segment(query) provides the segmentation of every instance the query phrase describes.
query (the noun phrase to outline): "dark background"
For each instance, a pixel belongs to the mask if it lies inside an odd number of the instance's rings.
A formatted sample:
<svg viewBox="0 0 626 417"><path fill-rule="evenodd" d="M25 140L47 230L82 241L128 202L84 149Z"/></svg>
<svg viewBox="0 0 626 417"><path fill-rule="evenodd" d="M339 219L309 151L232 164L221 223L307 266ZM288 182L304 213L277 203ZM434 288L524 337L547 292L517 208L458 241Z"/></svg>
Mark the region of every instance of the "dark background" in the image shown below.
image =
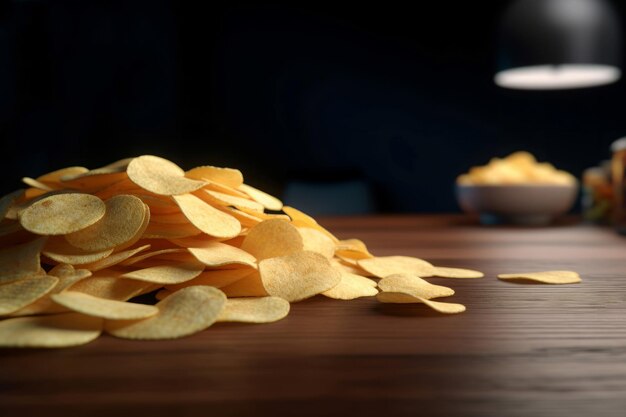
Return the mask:
<svg viewBox="0 0 626 417"><path fill-rule="evenodd" d="M127 156L150 153L164 156L187 168L207 163L241 168L250 183L280 195L289 183L325 185L352 180L372 191L375 201L369 208L384 211L457 211L453 190L454 178L469 167L523 148L575 174L609 156L610 142L626 133L624 81L598 88L556 92L510 91L493 85L497 21L507 2L501 0L474 2L434 1L384 2L327 5L317 2L288 2L268 4L234 1L215 2L137 1L12 1L0 3L0 130L2 161L0 184L2 194L20 186L19 179L69 165L96 167ZM350 193L335 193L325 208L305 207L318 212L345 212ZM614 2L624 21L625 7Z"/></svg>

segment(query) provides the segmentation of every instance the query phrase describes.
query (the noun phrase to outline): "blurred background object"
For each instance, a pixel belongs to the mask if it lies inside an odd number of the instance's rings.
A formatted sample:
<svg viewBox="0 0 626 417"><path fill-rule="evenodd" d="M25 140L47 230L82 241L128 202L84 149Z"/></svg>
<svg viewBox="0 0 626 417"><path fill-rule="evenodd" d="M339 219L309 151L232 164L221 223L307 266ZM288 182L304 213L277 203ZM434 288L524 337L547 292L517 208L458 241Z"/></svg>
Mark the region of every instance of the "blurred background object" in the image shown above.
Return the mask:
<svg viewBox="0 0 626 417"><path fill-rule="evenodd" d="M318 209L302 197L312 193L306 184L358 182L370 197L362 197L367 209L385 212L446 212L458 210L453 190L456 176L474 166L521 149L576 175L606 157L609 144L626 131L622 108L626 89L623 81L592 89L557 91L529 91L498 88L493 81L499 21L509 2L487 0L480 2L417 2L410 7L404 2L350 4L313 2L261 2L88 1L2 1L0 10L0 134L2 138L1 190L5 193L20 186L21 176L35 176L58 167L75 165L100 166L123 157L148 153L162 155L187 168L202 164L239 167L253 185L280 196L287 190L290 202L314 213L347 213L344 194L337 191ZM619 21L626 13L623 3L613 2Z"/></svg>

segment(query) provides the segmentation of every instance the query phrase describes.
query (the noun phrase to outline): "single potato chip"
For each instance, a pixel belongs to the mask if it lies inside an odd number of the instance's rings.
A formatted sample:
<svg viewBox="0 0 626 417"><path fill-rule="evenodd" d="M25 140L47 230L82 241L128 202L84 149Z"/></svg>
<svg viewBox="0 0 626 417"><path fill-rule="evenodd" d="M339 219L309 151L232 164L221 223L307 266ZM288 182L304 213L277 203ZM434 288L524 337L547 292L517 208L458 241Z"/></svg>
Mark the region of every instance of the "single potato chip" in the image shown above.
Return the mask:
<svg viewBox="0 0 626 417"><path fill-rule="evenodd" d="M143 281L139 281L131 279L120 278L122 272L118 271L115 272L107 271L100 275L96 275L82 280L69 287L68 290L79 292L102 298L121 301L125 301L141 294L154 287L154 285Z"/></svg>
<svg viewBox="0 0 626 417"><path fill-rule="evenodd" d="M237 188L243 184L243 176L240 170L229 168L224 168L212 166L201 166L192 169L186 172L185 176L189 178L222 184L230 187Z"/></svg>
<svg viewBox="0 0 626 417"><path fill-rule="evenodd" d="M127 173L130 180L140 187L155 194L164 195L179 195L189 193L197 190L203 187L206 183L203 181L195 180L185 177L185 172L178 166L172 162L160 157L149 155L144 155L134 159L128 164Z"/></svg>
<svg viewBox="0 0 626 417"><path fill-rule="evenodd" d="M21 309L36 301L44 296L54 288L59 281L56 277L46 275L27 278L0 286L0 315L4 315L12 313Z"/></svg>
<svg viewBox="0 0 626 417"><path fill-rule="evenodd" d="M19 221L26 230L39 235L63 235L81 230L94 224L105 215L106 207L103 201L96 197L88 194L74 193L65 193L48 196L34 203L19 213Z"/></svg>
<svg viewBox="0 0 626 417"><path fill-rule="evenodd" d="M81 292L71 291L66 291L51 296L53 301L73 311L90 316L113 320L131 320L142 319L154 316L159 312L158 308L154 306L113 300L96 297Z"/></svg>
<svg viewBox="0 0 626 417"><path fill-rule="evenodd" d="M264 221L255 226L251 229L241 245L241 249L252 255L259 261L265 259L292 254L303 250L304 246L303 240L299 231L292 225L288 222L283 220L274 219Z"/></svg>
<svg viewBox="0 0 626 417"><path fill-rule="evenodd" d="M31 187L39 189L45 191L52 191L54 190L50 186L30 177L23 177L22 180L23 183Z"/></svg>
<svg viewBox="0 0 626 417"><path fill-rule="evenodd" d="M197 193L197 196L213 206L231 206L239 209L262 213L264 209L264 206L256 201L227 194L207 189L204 189Z"/></svg>
<svg viewBox="0 0 626 417"><path fill-rule="evenodd" d="M229 245L218 242L208 242L201 247L191 247L187 250L199 261L209 267L217 267L234 264L246 266L257 269L257 261L255 257L243 250Z"/></svg>
<svg viewBox="0 0 626 417"><path fill-rule="evenodd" d="M227 297L218 289L206 286L193 286L178 290L156 304L159 312L156 316L144 320L122 321L106 321L105 328L108 333L121 338L147 340L172 339L188 336L206 329L216 321L224 307Z"/></svg>
<svg viewBox="0 0 626 417"><path fill-rule="evenodd" d="M258 271L252 270L253 271L246 276L220 288L228 297L261 297L269 295L264 286Z"/></svg>
<svg viewBox="0 0 626 417"><path fill-rule="evenodd" d="M480 278L484 277L484 273L478 271L466 269L456 268L443 267L435 266L434 271L431 276L445 278L464 278L468 279L475 278Z"/></svg>
<svg viewBox="0 0 626 417"><path fill-rule="evenodd" d="M582 281L580 275L573 271L558 270L556 271L548 271L524 273L504 274L499 274L498 278L502 280L526 280L548 284L567 284L578 283Z"/></svg>
<svg viewBox="0 0 626 417"><path fill-rule="evenodd" d="M386 303L422 303L439 312L445 314L457 314L465 311L466 307L462 304L433 301L426 298L410 294L399 292L382 292L377 295L377 299L381 302Z"/></svg>
<svg viewBox="0 0 626 417"><path fill-rule="evenodd" d="M163 261L160 265L137 270L122 274L121 277L128 278L158 284L178 284L192 279L200 275L204 269L204 265L198 261L180 263L180 262Z"/></svg>
<svg viewBox="0 0 626 417"><path fill-rule="evenodd" d="M89 171L86 167L74 166L53 171L37 177L37 181L56 188L61 186L61 178L68 176L76 176L85 173Z"/></svg>
<svg viewBox="0 0 626 417"><path fill-rule="evenodd" d="M322 293L324 296L335 299L348 300L364 297L373 296L377 294L376 284L373 280L354 274L345 271L340 269L341 279L339 283L334 287Z"/></svg>
<svg viewBox="0 0 626 417"><path fill-rule="evenodd" d="M259 203L269 210L278 211L283 208L283 203L278 199L268 194L249 185L245 184L242 184L237 188L249 196L255 201Z"/></svg>
<svg viewBox="0 0 626 417"><path fill-rule="evenodd" d="M106 208L105 215L98 221L94 224L79 231L67 234L65 238L71 245L86 251L101 251L114 248L130 241L134 238L141 229L144 223L144 218L146 214L146 208L141 199L131 195L119 195L111 198L105 202Z"/></svg>
<svg viewBox="0 0 626 417"><path fill-rule="evenodd" d="M280 297L267 296L269 297L262 297L238 298L228 299L216 322L233 322L256 323L271 323L282 319L288 315L290 308L290 303Z"/></svg>
<svg viewBox="0 0 626 417"><path fill-rule="evenodd" d="M455 293L453 289L448 287L432 284L422 279L415 275L409 274L394 274L382 279L378 282L378 287L384 292L396 292L409 294L416 297L420 297L428 299L451 296Z"/></svg>
<svg viewBox="0 0 626 417"><path fill-rule="evenodd" d="M357 260L358 266L377 277L382 278L390 275L399 274L413 274L419 276L432 276L434 268L434 266L428 262L418 258L403 256L387 256L383 257L377 257Z"/></svg>
<svg viewBox="0 0 626 417"><path fill-rule="evenodd" d="M318 230L307 227L298 227L297 229L302 238L303 244L303 249L309 251L319 253L329 259L333 258L335 251L335 242L322 232Z"/></svg>
<svg viewBox="0 0 626 417"><path fill-rule="evenodd" d="M302 251L283 256L266 259L259 261L259 271L263 286L269 295L277 296L292 302L301 300L329 290L339 284L341 280L341 274L333 268L328 259L318 253L306 251Z"/></svg>
<svg viewBox="0 0 626 417"><path fill-rule="evenodd" d="M40 257L40 253L45 243L46 238L38 238L29 242L14 246L0 249L0 284L2 284L37 275L41 275Z"/></svg>
<svg viewBox="0 0 626 417"><path fill-rule="evenodd" d="M330 238L336 243L339 241L334 235L317 223L317 221L310 216L301 211L289 206L285 206L281 209L291 218L293 226L302 227L307 227L319 230L325 234Z"/></svg>
<svg viewBox="0 0 626 417"><path fill-rule="evenodd" d="M94 340L101 334L103 322L100 318L91 317L76 313L69 313L48 316L12 318L0 321L0 347L33 347L56 348L83 345Z"/></svg>
<svg viewBox="0 0 626 417"><path fill-rule="evenodd" d="M237 219L230 215L211 206L192 194L176 195L174 198L183 213L193 225L208 235L221 238L231 238L237 236L241 230L241 225Z"/></svg>

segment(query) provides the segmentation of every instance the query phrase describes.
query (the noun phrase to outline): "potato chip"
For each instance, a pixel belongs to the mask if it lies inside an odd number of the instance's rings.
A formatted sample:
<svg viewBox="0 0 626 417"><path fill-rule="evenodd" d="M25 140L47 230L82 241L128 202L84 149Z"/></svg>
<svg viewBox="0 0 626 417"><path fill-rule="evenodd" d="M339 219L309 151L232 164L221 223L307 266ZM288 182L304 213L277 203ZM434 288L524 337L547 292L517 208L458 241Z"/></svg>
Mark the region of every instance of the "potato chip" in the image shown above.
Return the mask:
<svg viewBox="0 0 626 417"><path fill-rule="evenodd" d="M317 223L317 221L310 216L292 207L285 206L281 209L292 219L292 225L299 227L307 227L319 230L320 231L325 234L335 242L339 241L334 235Z"/></svg>
<svg viewBox="0 0 626 417"><path fill-rule="evenodd" d="M165 287L172 291L176 291L179 289L194 285L205 285L220 288L227 286L248 276L257 272L258 271L245 268L241 268L238 269L206 270L196 277L189 281L184 282L180 284L168 285Z"/></svg>
<svg viewBox="0 0 626 417"><path fill-rule="evenodd" d="M258 271L252 269L252 272L244 277L235 281L232 284L226 285L220 288L228 297L261 297L269 295L264 286Z"/></svg>
<svg viewBox="0 0 626 417"><path fill-rule="evenodd" d="M239 209L243 209L258 212L263 212L264 206L255 201L215 191L205 189L198 192L197 196L213 206L232 206Z"/></svg>
<svg viewBox="0 0 626 417"><path fill-rule="evenodd" d="M145 193L134 193L132 194L141 199L150 209L150 213L156 215L172 213L180 213L180 209L171 197L167 196L161 196L153 194L151 195L147 194Z"/></svg>
<svg viewBox="0 0 626 417"><path fill-rule="evenodd" d="M220 290L206 286L191 286L175 292L156 304L159 312L156 316L144 320L122 321L106 321L105 326L106 331L114 336L122 338L147 340L172 339L188 336L208 328L217 320L226 302L226 297Z"/></svg>
<svg viewBox="0 0 626 417"><path fill-rule="evenodd" d="M288 255L302 251L304 246L302 237L298 230L288 222L283 220L273 219L264 221L253 227L244 240L242 244L241 249L252 255L259 261L264 259Z"/></svg>
<svg viewBox="0 0 626 417"><path fill-rule="evenodd" d="M36 301L52 290L58 282L58 278L44 275L22 279L8 284L0 285L0 315L4 315L12 313Z"/></svg>
<svg viewBox="0 0 626 417"><path fill-rule="evenodd" d="M343 260L335 258L331 260L332 265L337 269L343 270L347 272L365 277L374 277L374 275L364 270L355 263L354 265L347 263Z"/></svg>
<svg viewBox="0 0 626 417"><path fill-rule="evenodd" d="M413 274L419 276L432 276L434 268L433 265L421 259L407 256L387 256L383 257L377 257L357 260L357 265L372 274L380 278L395 274Z"/></svg>
<svg viewBox="0 0 626 417"><path fill-rule="evenodd" d="M335 251L335 243L326 235L322 232L318 230L306 227L298 227L297 229L302 238L303 244L303 249L309 251L319 253L329 259L333 258Z"/></svg>
<svg viewBox="0 0 626 417"><path fill-rule="evenodd" d="M200 166L186 172L185 177L210 182L214 182L226 185L230 187L237 188L243 184L243 176L240 170L229 168L223 168L211 166Z"/></svg>
<svg viewBox="0 0 626 417"><path fill-rule="evenodd" d="M159 302L168 296L174 293L175 291L170 290L166 289L162 289L158 291L154 296Z"/></svg>
<svg viewBox="0 0 626 417"><path fill-rule="evenodd" d="M120 261L120 265L125 266L133 265L141 262L149 258L158 257L162 255L174 253L188 253L187 249L177 248L169 248L167 249L162 249L143 253L139 255L131 257L121 262Z"/></svg>
<svg viewBox="0 0 626 417"><path fill-rule="evenodd" d="M32 178L28 177L22 177L22 182L31 187L36 188L40 190L47 191L53 191L53 188Z"/></svg>
<svg viewBox="0 0 626 417"><path fill-rule="evenodd" d="M201 247L192 247L188 248L189 252L199 261L209 267L218 267L226 265L242 265L257 269L257 262L256 258L247 252L238 248L218 242L208 242Z"/></svg>
<svg viewBox="0 0 626 417"><path fill-rule="evenodd" d="M211 206L192 194L185 194L183 195L173 196L176 202L184 214L192 224L203 232L211 236L223 238L231 238L237 236L241 230L241 224L233 217Z"/></svg>
<svg viewBox="0 0 626 417"><path fill-rule="evenodd" d="M179 195L189 193L198 190L204 186L206 182L190 179L185 177L185 173L182 169L172 162L156 156L148 155L144 155L132 160L128 166L127 171L129 179L142 188L153 193L163 195Z"/></svg>
<svg viewBox="0 0 626 417"><path fill-rule="evenodd" d="M364 297L373 296L377 294L376 284L373 280L354 274L347 272L343 270L339 270L341 277L340 282L334 287L322 293L324 296L335 299L348 300Z"/></svg>
<svg viewBox="0 0 626 417"><path fill-rule="evenodd" d="M556 271L548 271L524 273L504 274L499 274L498 278L502 280L526 280L548 284L567 284L578 283L582 281L578 273L571 271L558 270Z"/></svg>
<svg viewBox="0 0 626 417"><path fill-rule="evenodd" d="M21 189L10 193L0 198L0 220L4 219L12 206L20 199L24 196L25 190Z"/></svg>
<svg viewBox="0 0 626 417"><path fill-rule="evenodd" d="M283 208L283 203L278 199L268 194L249 185L245 184L241 184L238 189L246 194L269 210L278 211Z"/></svg>
<svg viewBox="0 0 626 417"><path fill-rule="evenodd" d="M468 279L475 278L481 278L485 276L482 272L473 270L466 269L456 268L443 267L435 266L434 271L431 276L445 278L464 278Z"/></svg>
<svg viewBox="0 0 626 417"><path fill-rule="evenodd" d="M113 249L108 249L97 251L87 251L76 247L69 244L65 238L61 236L56 236L48 239L42 252L46 257L60 263L73 264L86 264L95 262L103 259L112 254Z"/></svg>
<svg viewBox="0 0 626 417"><path fill-rule="evenodd" d="M98 261L90 263L83 264L79 264L80 268L87 269L93 272L108 268L118 264L129 258L134 256L139 253L150 248L150 245L144 245L139 247L121 251L113 253L109 256Z"/></svg>
<svg viewBox="0 0 626 417"><path fill-rule="evenodd" d="M136 243L140 240L144 238L145 233L150 223L151 216L149 207L144 203L144 216L142 224L131 239L115 247L114 250L116 252L124 250L131 247L137 247Z"/></svg>
<svg viewBox="0 0 626 417"><path fill-rule="evenodd" d="M0 249L0 284L7 283L21 279L31 277L36 275L40 275L42 270L40 264L40 253L45 243L46 238L39 238L32 241L22 244L6 248Z"/></svg>
<svg viewBox="0 0 626 417"><path fill-rule="evenodd" d="M233 216L240 222L242 226L251 228L261 222L263 219L260 218L247 213L235 208L227 207L216 207L219 209Z"/></svg>
<svg viewBox="0 0 626 417"><path fill-rule="evenodd" d="M382 292L377 295L377 299L381 302L386 303L422 303L439 312L445 314L455 314L463 312L467 309L463 304L443 302L433 301L426 298L410 294L399 292Z"/></svg>
<svg viewBox="0 0 626 417"><path fill-rule="evenodd" d="M182 212L178 211L179 212L168 213L153 215L151 220L156 223L175 224L189 224L189 220L186 218Z"/></svg>
<svg viewBox="0 0 626 417"><path fill-rule="evenodd" d="M48 196L34 203L19 213L19 221L26 230L39 235L63 235L81 230L95 223L104 216L106 209L104 202L97 197L88 194L74 193L65 193Z"/></svg>
<svg viewBox="0 0 626 417"><path fill-rule="evenodd" d="M147 227L143 236L144 239L177 239L190 237L200 235L202 231L190 223L184 224L173 224L150 222Z"/></svg>
<svg viewBox="0 0 626 417"><path fill-rule="evenodd" d="M144 319L156 315L159 311L156 306L119 301L96 297L81 292L71 291L67 291L50 296L53 301L73 311L90 316L113 320L131 320Z"/></svg>
<svg viewBox="0 0 626 417"><path fill-rule="evenodd" d="M61 178L61 186L65 188L77 190L88 193L94 193L103 190L110 186L127 178L126 172L113 172L109 173L92 170L85 173L74 176L65 176Z"/></svg>
<svg viewBox="0 0 626 417"><path fill-rule="evenodd" d="M106 211L104 216L94 224L79 231L65 235L65 239L73 246L88 251L100 251L113 248L131 241L137 234L142 227L147 210L143 202L137 197L130 195L118 195L106 201Z"/></svg>
<svg viewBox="0 0 626 417"><path fill-rule="evenodd" d="M422 279L415 275L407 274L394 274L382 279L378 282L378 287L384 292L392 292L405 293L416 297L420 297L428 299L451 296L455 294L454 290L448 287L432 284Z"/></svg>
<svg viewBox="0 0 626 417"><path fill-rule="evenodd" d="M318 253L306 251L302 251L283 256L266 259L259 261L259 271L263 286L269 295L277 296L292 302L311 297L335 287L341 280L341 274L333 268L328 259Z"/></svg>
<svg viewBox="0 0 626 417"><path fill-rule="evenodd" d="M119 278L123 272L117 271L107 271L105 273L86 278L69 287L68 290L80 292L102 298L121 301L126 301L155 286L151 283L129 279Z"/></svg>
<svg viewBox="0 0 626 417"><path fill-rule="evenodd" d="M176 262L163 261L160 265L141 269L122 274L121 277L159 284L178 284L192 279L201 274L204 269L204 265L198 261L180 263Z"/></svg>
<svg viewBox="0 0 626 417"><path fill-rule="evenodd" d="M204 188L222 193L250 200L253 200L249 195L241 191L236 188L231 187L224 184L213 182L208 182Z"/></svg>
<svg viewBox="0 0 626 417"><path fill-rule="evenodd" d="M68 313L49 316L12 318L0 321L0 347L35 347L56 348L83 345L96 339L101 333L103 323L102 319L82 315L75 313Z"/></svg>
<svg viewBox="0 0 626 417"><path fill-rule="evenodd" d="M271 323L282 319L288 315L290 308L290 303L280 297L267 296L269 297L228 299L216 322L233 322L256 323Z"/></svg>
<svg viewBox="0 0 626 417"><path fill-rule="evenodd" d="M261 220L268 220L277 219L281 220L290 221L290 217L284 214L279 214L267 213L260 211L251 210L245 207L240 207L236 209L244 213L248 214L250 216L255 217Z"/></svg>

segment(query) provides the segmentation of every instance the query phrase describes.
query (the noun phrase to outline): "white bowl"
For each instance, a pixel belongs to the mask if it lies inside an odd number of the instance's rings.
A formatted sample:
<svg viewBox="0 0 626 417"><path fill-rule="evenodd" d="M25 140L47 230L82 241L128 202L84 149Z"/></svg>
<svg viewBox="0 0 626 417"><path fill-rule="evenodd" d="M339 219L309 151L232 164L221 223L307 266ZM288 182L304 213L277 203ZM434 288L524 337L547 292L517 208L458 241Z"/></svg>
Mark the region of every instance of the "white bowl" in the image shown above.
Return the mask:
<svg viewBox="0 0 626 417"><path fill-rule="evenodd" d="M468 213L479 214L482 223L486 224L509 223L531 225L545 225L569 211L575 203L578 193L578 184L570 185L457 185L457 200L462 209Z"/></svg>

